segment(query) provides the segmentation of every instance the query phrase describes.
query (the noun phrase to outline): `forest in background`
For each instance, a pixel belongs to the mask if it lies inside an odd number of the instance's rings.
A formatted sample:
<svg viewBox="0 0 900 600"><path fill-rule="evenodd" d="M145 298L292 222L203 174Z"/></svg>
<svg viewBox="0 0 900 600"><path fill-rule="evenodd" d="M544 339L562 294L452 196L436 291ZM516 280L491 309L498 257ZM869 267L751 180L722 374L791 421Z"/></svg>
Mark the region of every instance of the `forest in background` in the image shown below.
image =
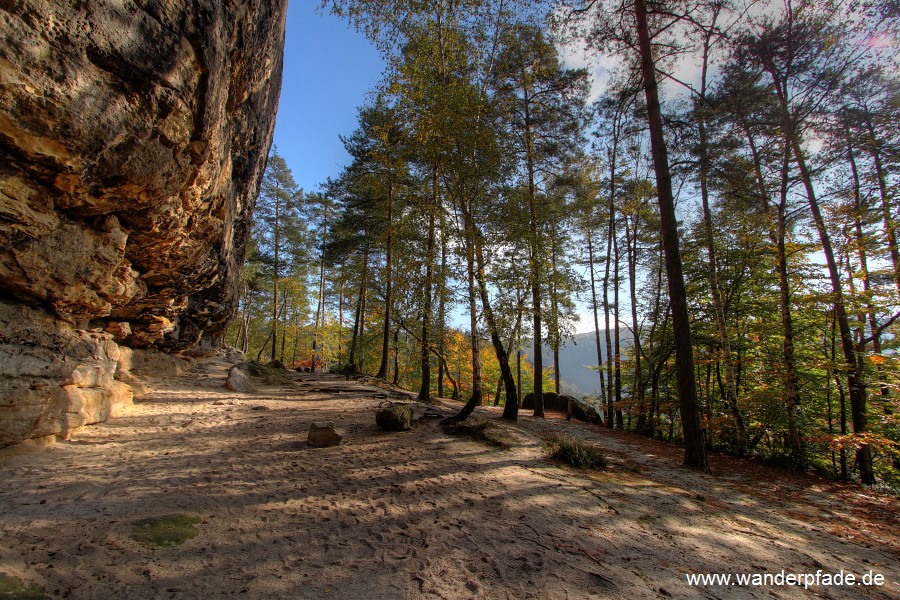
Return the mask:
<svg viewBox="0 0 900 600"><path fill-rule="evenodd" d="M759 457L789 467L894 488L900 484L897 330L900 253L897 242L900 91L897 69L897 7L894 3L791 0L742 4L722 0L522 2L511 0L332 0L322 5L363 31L388 59L383 81L360 111L357 130L342 138L353 162L314 193L299 190L283 157L272 151L258 201L240 305L227 341L255 358L306 369L353 369L418 391L422 399L436 395L467 400L461 419L483 402L504 405L504 418L515 419L524 393L535 393L535 415L543 415L542 395L554 390L559 364L544 364L537 344L522 359L523 340L538 338L556 351L571 338L579 297L593 313L598 361L598 404L607 425L685 444L685 464L704 469L706 449ZM588 71L564 67L561 52L574 48L610 70L603 94L593 99ZM634 334L626 348L620 332Z"/></svg>

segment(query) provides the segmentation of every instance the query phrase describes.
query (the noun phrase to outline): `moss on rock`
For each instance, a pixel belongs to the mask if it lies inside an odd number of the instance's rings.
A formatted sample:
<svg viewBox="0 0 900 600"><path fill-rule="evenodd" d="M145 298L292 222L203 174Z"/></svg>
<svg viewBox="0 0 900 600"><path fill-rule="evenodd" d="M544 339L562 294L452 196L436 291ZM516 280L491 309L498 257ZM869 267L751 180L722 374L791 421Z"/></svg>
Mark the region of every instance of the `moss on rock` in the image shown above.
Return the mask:
<svg viewBox="0 0 900 600"><path fill-rule="evenodd" d="M197 536L199 532L194 526L202 521L196 516L178 513L139 520L132 523L132 539L151 546L168 547L179 545Z"/></svg>
<svg viewBox="0 0 900 600"><path fill-rule="evenodd" d="M32 584L26 584L20 580L4 573L0 572L0 599L33 600L47 600L48 598L43 589L39 586Z"/></svg>
<svg viewBox="0 0 900 600"><path fill-rule="evenodd" d="M389 431L403 431L411 429L412 425L412 411L410 407L404 404L394 404L387 407L379 409L376 413L376 424L382 429Z"/></svg>

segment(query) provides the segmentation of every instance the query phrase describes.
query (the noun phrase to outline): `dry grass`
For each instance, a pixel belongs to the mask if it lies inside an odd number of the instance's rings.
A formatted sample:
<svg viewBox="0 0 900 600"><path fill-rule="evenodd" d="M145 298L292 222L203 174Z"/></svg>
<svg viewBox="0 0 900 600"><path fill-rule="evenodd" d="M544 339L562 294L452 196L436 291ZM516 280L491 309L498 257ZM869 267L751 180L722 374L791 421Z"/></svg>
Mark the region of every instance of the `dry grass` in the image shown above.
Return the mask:
<svg viewBox="0 0 900 600"><path fill-rule="evenodd" d="M579 469L601 469L607 465L606 459L597 447L576 438L558 434L553 434L546 439L544 445L549 452L550 458L558 460Z"/></svg>

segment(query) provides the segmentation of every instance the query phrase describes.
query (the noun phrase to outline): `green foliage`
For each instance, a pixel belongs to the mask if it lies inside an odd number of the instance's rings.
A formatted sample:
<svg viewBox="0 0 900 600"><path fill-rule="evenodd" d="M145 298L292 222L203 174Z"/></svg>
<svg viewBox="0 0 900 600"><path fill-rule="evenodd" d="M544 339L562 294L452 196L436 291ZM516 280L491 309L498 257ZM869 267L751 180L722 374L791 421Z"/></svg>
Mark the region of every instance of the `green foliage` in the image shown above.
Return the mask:
<svg viewBox="0 0 900 600"><path fill-rule="evenodd" d="M280 278L297 269L307 260L307 246L306 231L301 217L304 195L295 182L291 171L284 159L275 148L268 158L254 212L252 233L254 241L255 254L251 259L269 268L271 273L268 277Z"/></svg>
<svg viewBox="0 0 900 600"><path fill-rule="evenodd" d="M480 366L485 399L493 397L501 366L492 339L513 352L520 339L546 339L553 348L565 343L585 292L589 240L599 321L612 331L629 328L637 341L619 348L619 373L603 380L616 394L624 428L679 442L681 417L655 176L644 122L647 110L639 82L627 68L612 74L605 92L585 114L588 79L560 62L561 41L540 24L543 5L505 0L426 1L326 0L321 4L346 17L384 51L389 67L371 103L361 109L357 129L344 140L353 161L319 196L308 194L297 226L283 218L285 247L274 258L271 211L262 204L241 296L241 321L230 333L246 349L260 350L267 342L277 301L284 364L308 366L353 363L373 374L388 349L391 373L408 389L420 387L422 343L442 352L465 397L472 393ZM653 37L661 78L679 56L697 55L705 40L711 52L707 82L685 103L668 105L666 139L679 201L680 241L692 334L694 366L707 444L720 451L740 448L725 372L721 335L728 335L740 414L753 456L834 476L852 475L855 449L865 443L874 451L876 472L887 482L896 475L900 386L897 325L882 327L897 309L898 270L890 240L896 233L898 77L889 66L896 47L871 52L853 41L865 31L876 38L885 22L841 2L792 1L769 14L733 13L722 4L699 4L687 19L676 18ZM867 428L854 432L848 390L848 365L835 329L834 296L819 260L820 236L809 216L809 193L804 177L822 202L866 393ZM615 52L630 69L635 44L632 15L619 4L571 1L575 30L589 46ZM264 195L291 188L288 172L275 153ZM712 240L708 242L700 213L701 189L709 199ZM519 397L531 391L535 379L526 361ZM721 331L710 287L714 278L725 320ZM322 259L322 280L308 272L313 249ZM843 26L828 16L838 6L855 15ZM589 157L582 134L588 119L596 130ZM323 286L322 320L312 320L319 285ZM552 389L552 369L538 374L545 390ZM307 236L305 261L296 258L302 235ZM467 329L480 337L476 361ZM800 168L796 147L807 154L807 174ZM715 278L710 277L710 245L716 257ZM544 322L533 332L535 311Z"/></svg>
<svg viewBox="0 0 900 600"><path fill-rule="evenodd" d="M246 266L242 274L239 304L240 318L233 321L227 338L235 347L261 360L264 349L267 356L289 363L293 345L288 343L288 337L296 338L296 330L305 319L308 308L305 279L309 274L309 258L310 236L304 200L316 200L316 195L305 196L294 181L290 168L275 148L269 157L254 212Z"/></svg>

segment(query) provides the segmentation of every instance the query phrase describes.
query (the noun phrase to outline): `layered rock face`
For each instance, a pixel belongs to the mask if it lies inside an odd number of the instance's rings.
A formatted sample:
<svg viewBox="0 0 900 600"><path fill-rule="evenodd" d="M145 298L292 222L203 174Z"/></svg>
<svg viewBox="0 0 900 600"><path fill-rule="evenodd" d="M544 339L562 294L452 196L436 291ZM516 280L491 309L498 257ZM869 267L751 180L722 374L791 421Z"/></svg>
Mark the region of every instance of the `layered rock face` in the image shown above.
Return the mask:
<svg viewBox="0 0 900 600"><path fill-rule="evenodd" d="M0 0L0 327L0 446L31 437L63 433L74 424L105 418L130 394L118 383L119 345L176 352L219 346L233 311L253 205L271 141L281 78L286 0Z"/></svg>

